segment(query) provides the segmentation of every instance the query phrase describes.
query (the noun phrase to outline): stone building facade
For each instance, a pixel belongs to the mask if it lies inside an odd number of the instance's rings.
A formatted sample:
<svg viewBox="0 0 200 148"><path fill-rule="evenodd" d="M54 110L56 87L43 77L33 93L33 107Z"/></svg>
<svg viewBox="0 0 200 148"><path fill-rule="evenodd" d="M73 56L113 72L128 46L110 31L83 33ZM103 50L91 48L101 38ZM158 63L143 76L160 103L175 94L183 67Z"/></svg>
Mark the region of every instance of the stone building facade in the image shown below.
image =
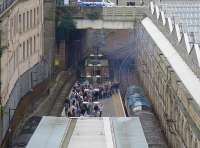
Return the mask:
<svg viewBox="0 0 200 148"><path fill-rule="evenodd" d="M142 25L141 22L138 22L135 28L135 45L137 45L137 49L135 52L136 63L141 82L154 107L154 109L159 118L165 134L171 147L176 148L200 148L200 121L199 114L200 112L199 107L195 101L192 98L188 91L182 83L176 74L166 58L151 37Z"/></svg>
<svg viewBox="0 0 200 148"><path fill-rule="evenodd" d="M20 100L23 96L32 90L32 88L44 80L48 78L49 74L49 67L45 58L45 52L44 37L43 39L44 34L43 30L44 26L44 4L43 0L30 0L22 1L18 0L4 13L0 14L1 20L1 35L1 48L2 52L1 61L1 106L3 106L3 112L1 115L1 120L0 126L1 134L0 143L8 129L9 123Z"/></svg>

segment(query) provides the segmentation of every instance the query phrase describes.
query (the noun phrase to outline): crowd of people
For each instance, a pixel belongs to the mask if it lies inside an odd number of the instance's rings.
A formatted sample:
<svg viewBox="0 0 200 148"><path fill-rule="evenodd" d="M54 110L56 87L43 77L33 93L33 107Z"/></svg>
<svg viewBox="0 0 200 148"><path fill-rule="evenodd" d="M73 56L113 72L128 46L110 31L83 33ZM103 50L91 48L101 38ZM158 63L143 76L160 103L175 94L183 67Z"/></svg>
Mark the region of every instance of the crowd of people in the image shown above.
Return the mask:
<svg viewBox="0 0 200 148"><path fill-rule="evenodd" d="M65 112L66 116L71 117L78 117L82 116L95 117L101 117L103 113L103 104L100 103L99 100L111 97L113 88L113 85L109 82L103 84L99 84L93 85L88 82L81 83L77 81L73 87L69 96L70 97L65 100Z"/></svg>

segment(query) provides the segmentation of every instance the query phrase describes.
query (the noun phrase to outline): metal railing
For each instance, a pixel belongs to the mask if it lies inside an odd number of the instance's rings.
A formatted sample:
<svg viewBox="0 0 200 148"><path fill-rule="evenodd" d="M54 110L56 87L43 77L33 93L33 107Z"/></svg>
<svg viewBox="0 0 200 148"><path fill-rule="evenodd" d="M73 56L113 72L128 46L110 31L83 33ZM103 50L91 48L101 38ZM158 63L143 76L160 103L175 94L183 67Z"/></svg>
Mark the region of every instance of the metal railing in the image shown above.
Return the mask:
<svg viewBox="0 0 200 148"><path fill-rule="evenodd" d="M14 1L17 1L15 0L3 0L3 1L0 5L0 14L3 12L12 5Z"/></svg>
<svg viewBox="0 0 200 148"><path fill-rule="evenodd" d="M141 6L135 7L131 7L123 6L121 7L107 7L103 8L103 13L102 15L104 20L113 20L128 21L132 21L137 17L143 16L144 14L144 7L139 7Z"/></svg>
<svg viewBox="0 0 200 148"><path fill-rule="evenodd" d="M132 7L122 6L120 7L112 7L94 8L89 8L71 7L71 9L75 12L72 15L74 19L88 19L90 14L94 15L95 13L97 16L96 20L97 19L109 20L118 21L132 21L136 18L144 16L145 12L145 7L138 6Z"/></svg>

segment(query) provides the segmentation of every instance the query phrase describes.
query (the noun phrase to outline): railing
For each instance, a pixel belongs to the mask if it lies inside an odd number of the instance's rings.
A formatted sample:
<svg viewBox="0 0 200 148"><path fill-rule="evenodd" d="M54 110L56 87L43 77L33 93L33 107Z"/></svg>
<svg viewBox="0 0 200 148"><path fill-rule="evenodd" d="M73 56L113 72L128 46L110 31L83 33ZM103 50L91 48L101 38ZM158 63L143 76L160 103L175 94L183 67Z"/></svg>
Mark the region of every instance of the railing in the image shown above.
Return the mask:
<svg viewBox="0 0 200 148"><path fill-rule="evenodd" d="M139 16L143 16L144 14L144 7L129 7L123 6L121 7L107 7L103 8L103 19L106 20L114 20L127 21L131 21L135 19L135 18Z"/></svg>
<svg viewBox="0 0 200 148"><path fill-rule="evenodd" d="M84 8L72 6L67 6L69 7L57 7L57 12L59 12L59 14L65 13L66 9L69 11L70 11L71 16L75 19L101 19L102 17L102 8L94 8L96 9L88 7Z"/></svg>
<svg viewBox="0 0 200 148"><path fill-rule="evenodd" d="M72 11L75 11L72 14L73 18L78 19L90 19L90 14L94 15L95 13L98 19L118 21L131 21L135 20L135 18L139 17L144 16L144 13L145 7L139 7L141 6L135 7L129 7L124 6L120 7L112 7L94 8L85 8L75 7L71 7ZM68 10L70 8L69 6Z"/></svg>
<svg viewBox="0 0 200 148"><path fill-rule="evenodd" d="M15 0L3 0L3 1L0 5L0 14L6 10L6 9L12 5L14 1L17 1Z"/></svg>

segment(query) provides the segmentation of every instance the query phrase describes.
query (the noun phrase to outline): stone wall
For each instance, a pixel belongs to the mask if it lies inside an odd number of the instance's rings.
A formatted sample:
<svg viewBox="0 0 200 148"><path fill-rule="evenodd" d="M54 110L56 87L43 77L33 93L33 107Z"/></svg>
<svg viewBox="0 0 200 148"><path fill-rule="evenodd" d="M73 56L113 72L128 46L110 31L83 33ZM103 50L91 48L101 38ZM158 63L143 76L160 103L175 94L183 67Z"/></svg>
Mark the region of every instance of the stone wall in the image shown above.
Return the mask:
<svg viewBox="0 0 200 148"><path fill-rule="evenodd" d="M21 100L21 98L29 92L31 92L32 88L43 81L48 78L48 74L47 71L48 67L43 63L39 63L27 71L19 78L15 84L15 85L10 94L10 96L7 102L4 106L3 113L3 117L1 117L1 128L0 126L1 132L1 136L0 143L7 131L9 126L9 115L10 117L10 120L14 114L15 110L18 106L18 104ZM10 111L10 115L9 114L9 109Z"/></svg>
<svg viewBox="0 0 200 148"><path fill-rule="evenodd" d="M43 11L44 15L43 34L44 44L43 42L44 54L44 59L48 64L49 68L49 75L51 78L53 74L53 70L54 56L56 47L55 44L55 17L56 1L54 0L44 0L44 7Z"/></svg>
<svg viewBox="0 0 200 148"><path fill-rule="evenodd" d="M57 48L55 56L55 63L54 61L55 68L54 72L56 73L60 73L58 72L66 70L67 65L66 67L67 64L68 66L67 60L68 62L67 57L68 57L67 54L68 53L66 47L66 42L63 40L62 40Z"/></svg>
<svg viewBox="0 0 200 148"><path fill-rule="evenodd" d="M200 121L199 114L200 113L199 108L195 102L191 98L192 98L189 93L178 78L176 74L173 70L164 56L151 38L143 27L139 21L135 28L135 39L134 41L137 46L137 50L135 50L136 59L137 67L141 82L153 105L156 113L160 120L166 136L171 147L176 148L195 148L200 147L200 141L199 136L200 130L199 125Z"/></svg>
<svg viewBox="0 0 200 148"><path fill-rule="evenodd" d="M53 52L55 45L55 37L54 33L55 27L55 18L54 14L55 0L50 1L36 0L28 0L24 1L17 1L13 6L9 8L9 13L5 13L1 14L1 44L4 48L1 59L1 103L3 106L3 112L0 116L0 143L8 130L9 120L13 118L14 113L17 108L20 101L22 97L31 91L38 84L49 78L52 74Z"/></svg>

